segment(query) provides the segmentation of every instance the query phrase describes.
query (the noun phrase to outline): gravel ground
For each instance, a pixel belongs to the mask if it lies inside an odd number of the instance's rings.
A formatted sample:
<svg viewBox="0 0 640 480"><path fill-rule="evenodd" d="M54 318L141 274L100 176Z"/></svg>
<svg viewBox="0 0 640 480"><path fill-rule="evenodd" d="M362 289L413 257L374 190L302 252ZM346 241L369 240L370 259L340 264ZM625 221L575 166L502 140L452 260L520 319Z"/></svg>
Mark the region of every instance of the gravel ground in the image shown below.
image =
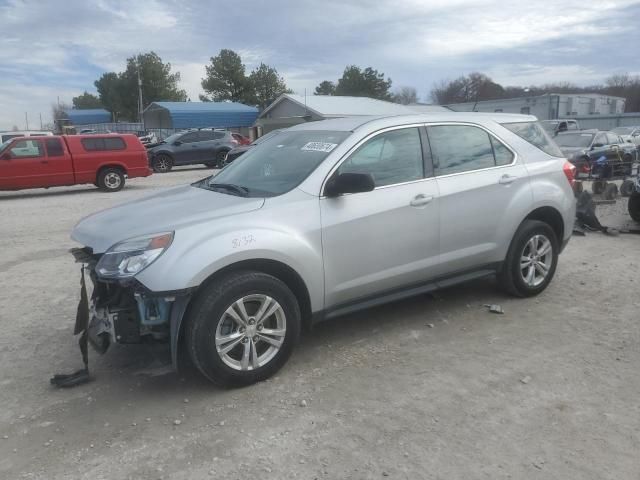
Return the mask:
<svg viewBox="0 0 640 480"><path fill-rule="evenodd" d="M168 351L161 346L115 346L102 358L90 351L95 382L70 390L53 390L47 381L53 372L75 370L81 362L72 331L79 287L79 268L66 251L72 244L68 233L79 217L166 186L193 181L209 173L204 169L190 169L130 181L123 192L108 194L86 187L1 193L0 306L0 479L199 479L203 478L398 479L640 479L640 379L639 274L640 238L636 235L607 236L595 233L573 238L562 257L553 283L538 299L514 300L498 292L492 281L480 281L327 322L306 334L288 364L271 381L239 390L217 390L193 372L178 374L167 371ZM602 223L617 226L629 221L623 201L600 209ZM489 302L503 305L505 315L490 314L481 306Z"/></svg>

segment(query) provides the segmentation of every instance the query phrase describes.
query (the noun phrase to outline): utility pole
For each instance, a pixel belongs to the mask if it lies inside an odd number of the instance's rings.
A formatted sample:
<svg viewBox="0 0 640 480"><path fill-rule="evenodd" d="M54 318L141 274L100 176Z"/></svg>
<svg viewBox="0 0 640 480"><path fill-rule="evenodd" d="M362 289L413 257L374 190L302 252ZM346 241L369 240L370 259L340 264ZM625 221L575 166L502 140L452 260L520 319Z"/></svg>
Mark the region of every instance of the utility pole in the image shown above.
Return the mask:
<svg viewBox="0 0 640 480"><path fill-rule="evenodd" d="M25 118L26 130L29 130L28 117L28 115L26 111L25 114Z"/></svg>
<svg viewBox="0 0 640 480"><path fill-rule="evenodd" d="M142 83L140 75L140 68L139 59L138 57L137 68L138 91L138 104L139 118L139 122L143 124L143 128L144 130L143 108L142 85Z"/></svg>
<svg viewBox="0 0 640 480"><path fill-rule="evenodd" d="M40 119L40 129L42 132L43 128L42 115L40 111L39 115Z"/></svg>

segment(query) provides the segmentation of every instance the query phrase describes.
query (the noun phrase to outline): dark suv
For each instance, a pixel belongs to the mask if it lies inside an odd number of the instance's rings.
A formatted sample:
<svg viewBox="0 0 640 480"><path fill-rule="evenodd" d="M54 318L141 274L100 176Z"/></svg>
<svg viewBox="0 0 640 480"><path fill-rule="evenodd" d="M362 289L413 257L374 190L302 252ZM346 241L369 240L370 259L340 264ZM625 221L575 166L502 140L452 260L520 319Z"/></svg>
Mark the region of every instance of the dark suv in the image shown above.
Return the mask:
<svg viewBox="0 0 640 480"><path fill-rule="evenodd" d="M203 164L212 168L221 166L228 151L239 144L228 131L211 129L201 129L199 130L191 130L177 133L168 137L164 141L148 150L149 159L152 167L157 173L164 173L170 171L173 166L197 164Z"/></svg>

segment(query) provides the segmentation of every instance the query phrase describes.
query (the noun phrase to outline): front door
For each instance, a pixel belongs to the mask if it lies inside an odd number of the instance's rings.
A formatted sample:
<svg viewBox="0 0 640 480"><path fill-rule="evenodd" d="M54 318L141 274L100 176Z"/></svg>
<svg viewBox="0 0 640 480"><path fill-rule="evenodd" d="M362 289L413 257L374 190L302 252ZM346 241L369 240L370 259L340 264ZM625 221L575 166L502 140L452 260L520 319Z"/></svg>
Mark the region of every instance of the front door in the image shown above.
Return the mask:
<svg viewBox="0 0 640 480"><path fill-rule="evenodd" d="M376 135L366 141L341 164L337 172L370 173L375 180L375 189L370 192L344 195L336 198L320 197L321 212L323 255L325 270L325 308L343 305L424 281L430 278L438 263L438 189L434 178L425 176L420 132L418 126L390 130Z"/></svg>
<svg viewBox="0 0 640 480"><path fill-rule="evenodd" d="M526 168L502 142L485 130L473 125L428 125L427 130L433 157L434 170L440 195L440 259L448 274L461 273L504 260L512 236L520 221L527 213L533 201Z"/></svg>
<svg viewBox="0 0 640 480"><path fill-rule="evenodd" d="M14 140L10 146L4 150L0 159L0 189L8 190L17 189L35 188L47 185L47 177L50 172L48 168L48 163L41 140L29 138Z"/></svg>

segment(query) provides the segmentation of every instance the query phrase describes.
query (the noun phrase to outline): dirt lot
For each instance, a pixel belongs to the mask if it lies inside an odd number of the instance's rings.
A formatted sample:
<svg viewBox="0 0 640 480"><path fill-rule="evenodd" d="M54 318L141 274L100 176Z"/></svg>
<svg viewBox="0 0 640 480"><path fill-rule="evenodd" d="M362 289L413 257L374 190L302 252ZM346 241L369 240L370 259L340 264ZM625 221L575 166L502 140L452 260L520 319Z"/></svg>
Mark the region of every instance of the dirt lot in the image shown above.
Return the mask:
<svg viewBox="0 0 640 480"><path fill-rule="evenodd" d="M0 194L2 245L0 249L0 478L75 479L247 479L376 479L385 477L403 479L640 479L640 324L640 239L636 234L613 237L596 234L574 238L561 258L555 279L546 292L536 299L515 300L498 293L491 281L481 281L324 323L306 335L286 367L273 380L242 390L217 390L191 371L181 375L165 371L169 353L164 347L115 346L102 358L90 351L95 382L68 391L53 390L48 383L50 374L80 367L80 358L72 331L79 288L79 268L66 251L72 244L68 233L79 217L166 186L196 180L208 172L196 169L132 180L123 192L108 194L87 187ZM628 221L623 204L603 210L603 223L616 224ZM481 305L494 302L504 306L505 315L489 314Z"/></svg>

